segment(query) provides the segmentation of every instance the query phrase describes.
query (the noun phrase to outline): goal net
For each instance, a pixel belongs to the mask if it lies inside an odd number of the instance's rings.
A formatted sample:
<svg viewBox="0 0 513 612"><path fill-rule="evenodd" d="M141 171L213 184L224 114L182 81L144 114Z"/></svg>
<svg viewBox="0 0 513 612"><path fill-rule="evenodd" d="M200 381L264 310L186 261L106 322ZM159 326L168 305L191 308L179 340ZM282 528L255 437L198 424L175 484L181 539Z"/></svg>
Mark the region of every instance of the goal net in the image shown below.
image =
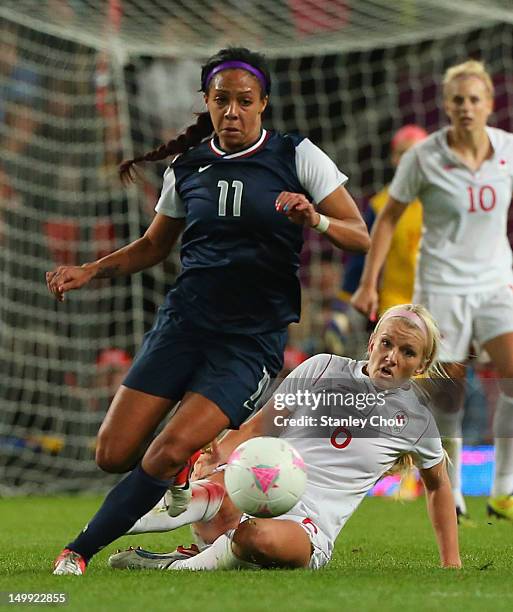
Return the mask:
<svg viewBox="0 0 513 612"><path fill-rule="evenodd" d="M131 0L3 0L0 11L0 494L99 489L113 481L94 466L94 438L111 398L167 290L180 268L176 251L164 264L130 278L94 282L86 289L68 295L63 303L54 302L45 288L45 272L59 265L80 264L97 258L138 237L150 223L165 164L148 164L138 185L124 190L118 181L116 167L120 160L150 149L179 132L203 106L198 87L200 65L208 55L226 45L243 45L266 52L272 69L273 91L265 125L283 131L299 131L324 149L350 178L348 189L361 204L391 178L389 143L393 132L405 123L418 123L431 132L445 122L440 103L440 78L447 65L473 57L486 61L496 85L495 126L512 130L510 108L513 102L513 21L506 1L467 1L456 8L443 1L333 0L179 0L175 2ZM343 272L343 257L317 236L307 235L303 259L304 314L302 324L291 331L291 346L305 355L322 349L322 331Z"/></svg>

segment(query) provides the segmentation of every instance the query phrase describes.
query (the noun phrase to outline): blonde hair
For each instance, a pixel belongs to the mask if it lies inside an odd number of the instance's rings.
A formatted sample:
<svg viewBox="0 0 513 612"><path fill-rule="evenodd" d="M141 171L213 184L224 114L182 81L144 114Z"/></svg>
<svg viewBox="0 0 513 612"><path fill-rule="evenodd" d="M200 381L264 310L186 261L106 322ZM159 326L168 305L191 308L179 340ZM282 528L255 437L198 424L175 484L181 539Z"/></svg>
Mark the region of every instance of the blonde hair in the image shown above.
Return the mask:
<svg viewBox="0 0 513 612"><path fill-rule="evenodd" d="M448 378L448 375L437 360L439 350L441 342L441 336L437 323L427 308L420 304L404 304L394 306L385 311L377 323L371 338L378 332L382 322L388 319L393 312L397 310L406 310L415 314L420 318L425 326L424 366L424 377L434 376L437 377ZM414 459L411 453L404 453L399 456L391 467L383 476L396 475L400 475L402 482L410 473L415 467ZM401 317L402 321L413 329L420 329L414 322L407 318ZM448 456L444 449L444 455L446 462L451 463Z"/></svg>
<svg viewBox="0 0 513 612"><path fill-rule="evenodd" d="M403 304L391 307L381 316L377 324L371 337L372 338L377 334L383 321L388 319L393 312L397 310L406 310L415 314L421 319L425 326L425 342L423 360L424 376L436 375L445 377L445 373L437 362L437 358L441 341L440 332L436 323L430 312L422 304ZM415 323L407 318L401 317L402 321L413 329L420 329Z"/></svg>
<svg viewBox="0 0 513 612"><path fill-rule="evenodd" d="M400 478L397 490L394 494L393 497L399 501L404 501L411 498L411 493L407 490L412 488L416 491L417 480L416 467L413 457L411 453L405 453L407 454L400 455L389 469L383 476L383 478L389 476L399 476ZM413 496L417 496L415 492Z"/></svg>
<svg viewBox="0 0 513 612"><path fill-rule="evenodd" d="M484 84L490 97L493 98L494 94L494 86L490 75L487 71L483 62L475 60L468 60L464 62L450 67L446 71L442 82L443 86L443 93L444 99L448 97L448 91L450 86L455 80L460 78L475 77L479 78Z"/></svg>
<svg viewBox="0 0 513 612"><path fill-rule="evenodd" d="M394 463L384 475L385 476L396 475L400 475L402 480L415 468L415 464L411 453L406 453L399 456Z"/></svg>
<svg viewBox="0 0 513 612"><path fill-rule="evenodd" d="M394 475L400 475L401 479L401 483L416 467L416 465L412 453L404 453L399 456L391 467L384 473L382 477ZM446 465L452 465L452 462L446 450L442 449L444 460Z"/></svg>

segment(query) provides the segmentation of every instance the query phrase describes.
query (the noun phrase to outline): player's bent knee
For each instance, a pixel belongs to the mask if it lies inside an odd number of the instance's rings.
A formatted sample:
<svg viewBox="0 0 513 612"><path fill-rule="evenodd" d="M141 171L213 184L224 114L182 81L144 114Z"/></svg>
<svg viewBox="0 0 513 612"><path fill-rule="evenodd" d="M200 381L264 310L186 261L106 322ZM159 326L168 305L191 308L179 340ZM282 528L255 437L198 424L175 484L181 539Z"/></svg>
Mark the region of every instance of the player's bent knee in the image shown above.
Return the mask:
<svg viewBox="0 0 513 612"><path fill-rule="evenodd" d="M98 445L96 450L95 461L99 468L108 473L124 473L131 470L134 466L134 461L132 457L128 458L126 455L122 455L113 449L110 449L106 446Z"/></svg>
<svg viewBox="0 0 513 612"><path fill-rule="evenodd" d="M239 525L234 536L234 542L247 554L259 562L271 562L275 559L276 553L276 542L272 535L274 531L269 520L255 519L249 519Z"/></svg>
<svg viewBox="0 0 513 612"><path fill-rule="evenodd" d="M156 466L166 466L172 468L181 468L188 460L193 452L188 444L184 444L178 439L173 439L169 437L163 438L159 436L153 442L149 448L145 456L145 460Z"/></svg>
<svg viewBox="0 0 513 612"><path fill-rule="evenodd" d="M245 560L257 563L265 567L308 568L312 553L312 545L308 536L302 528L292 521L269 519L250 519L240 524L234 535L233 541L235 554Z"/></svg>
<svg viewBox="0 0 513 612"><path fill-rule="evenodd" d="M143 453L143 448L130 446L121 438L110 435L108 431L101 428L98 434L96 443L95 460L97 465L104 471L110 473L124 473L133 469L140 459Z"/></svg>

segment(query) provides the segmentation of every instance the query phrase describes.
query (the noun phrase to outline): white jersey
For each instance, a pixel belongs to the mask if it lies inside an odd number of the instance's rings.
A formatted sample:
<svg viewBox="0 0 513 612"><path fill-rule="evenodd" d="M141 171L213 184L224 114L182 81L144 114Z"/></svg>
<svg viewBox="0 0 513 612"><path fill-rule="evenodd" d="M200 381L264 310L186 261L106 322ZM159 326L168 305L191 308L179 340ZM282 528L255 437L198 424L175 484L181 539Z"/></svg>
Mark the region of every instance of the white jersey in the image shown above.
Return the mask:
<svg viewBox="0 0 513 612"><path fill-rule="evenodd" d="M485 291L513 282L511 249L507 237L507 223L508 209L512 198L513 178L513 134L494 128L486 127L494 154L475 172L466 166L447 145L447 126L414 146L402 157L389 190L390 195L398 201L406 204L418 197L423 205L423 234L417 271L416 290L437 293L465 294Z"/></svg>
<svg viewBox="0 0 513 612"><path fill-rule="evenodd" d="M358 410L336 406L337 420L350 419L355 425L321 427L321 414L326 417L329 411L333 420L334 411L318 408L312 411L312 406L295 406L287 404L287 418L298 420L282 428L279 435L289 440L302 456L307 468L307 487L297 507L307 507L310 519L327 537L332 547L339 532L370 489L401 455L411 452L418 467L424 469L430 468L443 461L443 452L438 432L430 411L421 401L411 386L380 392L362 371L365 362L321 353L304 362L285 379L274 394L274 399L287 396L277 394L300 394L308 390L321 396L328 391L338 390L346 399L345 403L350 404L349 395L366 394L366 405L360 404ZM317 424L304 427L300 417L317 418ZM371 399L379 393L384 395L384 405L378 407ZM294 515L294 507L287 514ZM364 418L367 424L362 427Z"/></svg>

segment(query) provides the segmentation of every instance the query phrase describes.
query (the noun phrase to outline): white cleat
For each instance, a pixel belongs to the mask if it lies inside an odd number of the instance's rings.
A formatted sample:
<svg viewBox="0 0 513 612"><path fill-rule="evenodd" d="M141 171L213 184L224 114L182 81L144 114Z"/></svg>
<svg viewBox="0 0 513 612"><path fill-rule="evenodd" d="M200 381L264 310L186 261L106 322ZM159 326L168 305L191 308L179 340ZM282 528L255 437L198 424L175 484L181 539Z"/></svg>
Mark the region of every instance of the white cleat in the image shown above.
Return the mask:
<svg viewBox="0 0 513 612"><path fill-rule="evenodd" d="M175 518L184 512L170 514L171 508L176 506L170 506L169 503L175 504L176 500L174 493L167 491L165 495L159 503L149 512L138 520L126 534L131 535L153 532L166 532L177 528L183 526L184 522ZM216 515L220 508L224 498L224 489L221 485L205 480L191 482L189 487L190 497L189 505L196 503L206 504L204 515L190 522L206 522L212 519Z"/></svg>
<svg viewBox="0 0 513 612"><path fill-rule="evenodd" d="M135 549L131 547L127 550L123 551L119 551L109 557L108 563L111 568L118 569L143 570L145 569L162 570L167 570L176 561L189 559L199 553L197 546L193 544L190 548L180 546L174 551L167 553L156 553L145 550L139 547Z"/></svg>

